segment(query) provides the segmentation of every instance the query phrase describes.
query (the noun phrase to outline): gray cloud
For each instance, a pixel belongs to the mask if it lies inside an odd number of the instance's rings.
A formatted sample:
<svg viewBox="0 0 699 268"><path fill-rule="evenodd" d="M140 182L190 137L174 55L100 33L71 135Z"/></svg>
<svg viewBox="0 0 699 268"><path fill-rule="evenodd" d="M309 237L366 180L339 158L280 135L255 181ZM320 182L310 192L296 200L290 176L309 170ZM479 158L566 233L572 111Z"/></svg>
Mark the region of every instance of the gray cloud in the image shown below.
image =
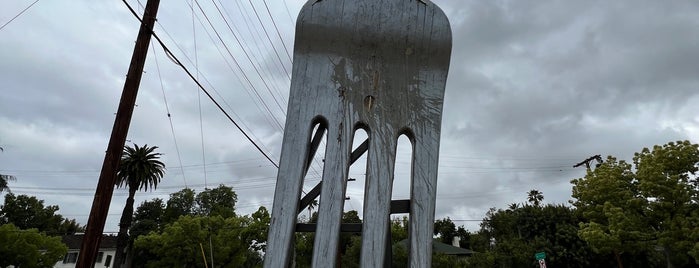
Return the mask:
<svg viewBox="0 0 699 268"><path fill-rule="evenodd" d="M543 191L547 202L564 203L570 198L570 179L583 176L585 171L571 166L593 154L614 155L627 160L641 148L679 139L699 140L697 78L694 71L699 69L697 3L691 1L645 2L485 1L435 0L449 16L453 32L453 53L445 102L436 216L462 220L481 219L488 208L526 201L526 191L535 188ZM42 1L0 32L0 116L0 144L6 151L0 154L0 172L17 175L14 192L36 195L48 204L60 204L62 213L85 223L139 24L119 2L97 3L79 1L68 6ZM201 96L202 122L200 118L197 88L156 46L147 62L129 135L132 143L158 145L169 170L158 191L137 194L138 201L164 196L187 185L201 191L205 177L209 188L223 182L237 189L242 212L250 212L260 205L271 206L276 171L205 97ZM194 22L196 40L193 33L191 12L186 3L162 3L156 31L189 69L194 70L195 42L201 81L266 151L275 156L280 154L282 132L269 117L277 118L284 125L284 116L272 97L285 109L289 82L254 16L238 16L238 10L251 11L248 4L226 6L238 34L260 74L253 68L213 6L202 5L257 92L253 91L201 14ZM289 11L278 1L267 1L286 45L291 49L294 25L288 14L296 15L303 1L288 1ZM405 149L398 158L394 198L408 197L407 176L409 154ZM362 162L349 172L360 180L350 185L346 209L362 209ZM113 200L107 230L114 230L126 196L118 189ZM180 154L174 144L154 56L157 60ZM22 3L11 3L0 12L0 23L22 8ZM260 13L276 48L283 47L265 13ZM321 164L315 163L305 187L307 191L316 183ZM203 124L206 173L202 163L201 126ZM478 227L478 221L459 221L472 229ZM291 66L283 51L279 51L282 63ZM273 114L268 115L257 94L263 99Z"/></svg>

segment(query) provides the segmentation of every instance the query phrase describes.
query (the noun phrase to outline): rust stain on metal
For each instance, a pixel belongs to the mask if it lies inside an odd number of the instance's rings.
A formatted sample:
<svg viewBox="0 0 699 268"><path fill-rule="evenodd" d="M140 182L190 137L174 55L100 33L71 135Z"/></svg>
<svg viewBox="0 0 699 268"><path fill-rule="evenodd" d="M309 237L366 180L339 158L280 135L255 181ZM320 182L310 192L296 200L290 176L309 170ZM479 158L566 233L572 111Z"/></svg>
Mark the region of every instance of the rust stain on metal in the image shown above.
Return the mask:
<svg viewBox="0 0 699 268"><path fill-rule="evenodd" d="M374 105L375 101L375 100L374 96L370 95L369 95L364 98L364 106L365 110L370 111L371 111Z"/></svg>

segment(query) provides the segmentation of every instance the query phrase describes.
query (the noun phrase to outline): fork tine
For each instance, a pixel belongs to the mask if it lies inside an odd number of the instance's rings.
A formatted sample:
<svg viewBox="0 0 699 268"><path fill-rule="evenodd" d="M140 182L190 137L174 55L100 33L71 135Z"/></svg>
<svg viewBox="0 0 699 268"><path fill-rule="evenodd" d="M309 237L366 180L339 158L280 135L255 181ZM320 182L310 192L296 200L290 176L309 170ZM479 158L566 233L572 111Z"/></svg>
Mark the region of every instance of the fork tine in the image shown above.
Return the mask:
<svg viewBox="0 0 699 268"><path fill-rule="evenodd" d="M424 132L434 131L435 129L431 129L421 133L416 133L412 166L410 218L409 232L410 242L409 247L410 267L429 267L432 259L432 238L433 232L436 195L439 146L439 135L430 134ZM439 125L435 131L439 132Z"/></svg>
<svg viewBox="0 0 699 268"><path fill-rule="evenodd" d="M299 152L304 156L308 154L310 136L312 130L312 126L295 122L290 124L290 122L299 119L289 116L287 121L283 143L277 182L275 189L274 200L266 253L269 256L279 256L274 258L265 258L265 267L286 267L289 262L297 214L297 209L303 183L303 178L305 174L305 167L306 157L299 157Z"/></svg>
<svg viewBox="0 0 699 268"><path fill-rule="evenodd" d="M386 246L389 242L385 232L390 231L389 224L391 196L394 172L397 141L396 136L391 128L383 130L370 130L369 137L369 146L367 159L366 180L364 203L364 215L363 220L361 256L361 267L380 267L384 265L385 253Z"/></svg>
<svg viewBox="0 0 699 268"><path fill-rule="evenodd" d="M338 245L342 214L344 206L346 183L349 170L352 139L352 124L344 122L335 127L328 128L328 140L326 151L323 173L323 181L319 205L318 219L315 240L314 242L313 267L334 267L337 259ZM349 121L346 119L340 119L343 121Z"/></svg>

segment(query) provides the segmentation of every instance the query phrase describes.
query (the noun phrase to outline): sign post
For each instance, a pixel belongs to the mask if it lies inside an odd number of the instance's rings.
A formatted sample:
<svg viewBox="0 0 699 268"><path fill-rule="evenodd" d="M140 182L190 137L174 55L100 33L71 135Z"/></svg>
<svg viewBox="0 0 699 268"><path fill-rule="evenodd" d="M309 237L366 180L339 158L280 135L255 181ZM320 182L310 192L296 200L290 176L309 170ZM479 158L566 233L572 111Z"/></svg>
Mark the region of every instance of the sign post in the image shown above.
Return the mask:
<svg viewBox="0 0 699 268"><path fill-rule="evenodd" d="M540 268L546 268L545 258L546 256L545 252L537 252L535 255L536 261L537 259L540 266Z"/></svg>

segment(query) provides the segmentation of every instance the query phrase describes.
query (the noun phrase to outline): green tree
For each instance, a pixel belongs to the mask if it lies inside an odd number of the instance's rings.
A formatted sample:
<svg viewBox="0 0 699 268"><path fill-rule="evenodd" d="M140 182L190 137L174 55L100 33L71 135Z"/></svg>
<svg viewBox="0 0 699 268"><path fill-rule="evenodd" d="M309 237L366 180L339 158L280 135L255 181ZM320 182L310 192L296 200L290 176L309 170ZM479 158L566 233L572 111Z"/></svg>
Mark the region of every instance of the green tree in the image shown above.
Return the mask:
<svg viewBox="0 0 699 268"><path fill-rule="evenodd" d="M657 240L657 246L661 248L667 267L682 267L689 264L699 264L699 259L694 259L688 254L698 242L687 235L692 231L699 228L699 220L695 213L699 208L697 201L699 190L696 173L699 169L699 144L693 144L688 141L676 141L660 146L656 145L651 149L645 148L634 156L633 161L636 171L636 178L642 199L648 200L647 206L649 225L655 230L654 235Z"/></svg>
<svg viewBox="0 0 699 268"><path fill-rule="evenodd" d="M114 260L114 267L118 268L122 264L124 256L124 250L128 243L128 229L130 228L133 216L134 198L136 192L140 189L142 190L155 189L160 180L164 175L165 165L159 159L161 154L154 152L158 147L156 146L148 147L148 144L141 147L134 143L134 147L125 146L119 166L116 183L117 187L128 187L129 194L119 223L119 231L117 239L117 249Z"/></svg>
<svg viewBox="0 0 699 268"><path fill-rule="evenodd" d="M0 174L0 193L4 191L9 191L9 181L13 181L17 179L15 177L10 175ZM0 152L4 151L4 150L1 146L0 148Z"/></svg>
<svg viewBox="0 0 699 268"><path fill-rule="evenodd" d="M222 184L217 187L212 189L206 189L202 192L196 195L195 201L197 206L197 210L198 214L210 216L221 216L225 218L235 216L235 204L237 201L237 195L232 188Z"/></svg>
<svg viewBox="0 0 699 268"><path fill-rule="evenodd" d="M540 206L542 201L543 201L544 197L542 192L538 190L534 189L533 189L528 192L528 199L527 199L530 204L534 206Z"/></svg>
<svg viewBox="0 0 699 268"><path fill-rule="evenodd" d="M129 233L133 242L138 236L147 234L152 231L160 231L163 226L163 219L165 212L165 205L163 200L159 198L156 198L149 201L144 201L139 205L134 213L133 220Z"/></svg>
<svg viewBox="0 0 699 268"><path fill-rule="evenodd" d="M452 244L454 237L456 237L456 230L457 232L456 226L449 217L435 221L434 226L434 235L439 235L439 240L443 243L448 244Z"/></svg>
<svg viewBox="0 0 699 268"><path fill-rule="evenodd" d="M339 258L340 266L345 267L357 267L359 262L361 247L361 234L341 233L339 240ZM310 267L311 265L315 238L315 234L311 232L312 233L297 233L295 237L295 261L296 267ZM343 213L341 221L344 223L360 223L362 222L357 211L355 210L351 210ZM307 223L316 223L318 218L318 213L314 211Z"/></svg>
<svg viewBox="0 0 699 268"><path fill-rule="evenodd" d="M154 257L144 263L144 267L204 267L204 257L208 262L213 254L214 263L216 267L260 267L262 263L261 256L256 245L266 243L266 227L269 223L269 214L266 209L262 207L252 217L246 216L236 216L225 218L218 216L183 216L171 224L166 226L161 233L152 232L137 238L134 245L137 250L141 250ZM208 246L210 240L212 247ZM202 256L202 247L204 252Z"/></svg>
<svg viewBox="0 0 699 268"><path fill-rule="evenodd" d="M171 194L167 202L163 221L166 223L170 223L176 221L179 217L187 215L194 215L196 210L195 201L195 193L193 189L186 188Z"/></svg>
<svg viewBox="0 0 699 268"><path fill-rule="evenodd" d="M604 254L611 254L619 267L623 267L622 253L638 257L649 251L648 236L651 232L645 221L647 201L640 195L637 182L629 164L612 157L608 157L605 162L599 165L593 170L589 170L584 178L572 180L573 188L571 197L576 198L572 203L582 215L583 220L580 224L579 236L589 243L595 251Z"/></svg>
<svg viewBox="0 0 699 268"><path fill-rule="evenodd" d="M72 234L84 231L84 228L79 225L74 219L70 220L66 219L61 215L56 213L60 208L56 205L44 206L44 200L40 200L33 196L21 195L17 195L10 193L5 196L4 204L0 208L0 224L11 223L21 229L30 229L35 228L42 232L50 234Z"/></svg>
<svg viewBox="0 0 699 268"><path fill-rule="evenodd" d="M667 267L682 267L688 265L699 264L691 252L697 245L696 233L699 228L699 219L696 212L699 208L697 197L699 193L696 175L699 158L699 146L686 141L680 141L657 146L652 149L645 148L634 156L633 161L634 166L623 161L618 161L611 156L595 170L589 170L584 178L573 180L573 203L583 215L579 235L597 251L603 253L612 253L619 267L641 260L646 264L658 265L664 262Z"/></svg>
<svg viewBox="0 0 699 268"><path fill-rule="evenodd" d="M153 257L146 255L146 252L135 250L133 250L133 243L139 236L147 234L151 232L157 232L161 231L165 224L163 221L165 210L165 205L163 200L159 198L156 198L149 201L144 201L137 207L133 217L133 222L129 230L129 242L128 247L132 249L126 257L127 259L127 263L131 263L135 267L141 267L144 263L142 261Z"/></svg>
<svg viewBox="0 0 699 268"><path fill-rule="evenodd" d="M599 262L600 257L593 252L590 248L577 234L580 218L574 209L563 205L551 205L537 206L527 204L520 206L511 206L507 209L492 209L487 213L478 233L469 236L472 249L477 252L470 260L471 267L497 266L502 267L535 267L537 263L533 256L537 252L545 252L547 264L552 267L584 267L597 266L606 267L607 263Z"/></svg>
<svg viewBox="0 0 699 268"><path fill-rule="evenodd" d="M5 224L0 226L0 256L0 267L7 267L11 265L15 267L53 267L67 252L67 246L61 242L60 237L51 237L39 232L37 229L30 229L24 230L19 228L12 224Z"/></svg>

